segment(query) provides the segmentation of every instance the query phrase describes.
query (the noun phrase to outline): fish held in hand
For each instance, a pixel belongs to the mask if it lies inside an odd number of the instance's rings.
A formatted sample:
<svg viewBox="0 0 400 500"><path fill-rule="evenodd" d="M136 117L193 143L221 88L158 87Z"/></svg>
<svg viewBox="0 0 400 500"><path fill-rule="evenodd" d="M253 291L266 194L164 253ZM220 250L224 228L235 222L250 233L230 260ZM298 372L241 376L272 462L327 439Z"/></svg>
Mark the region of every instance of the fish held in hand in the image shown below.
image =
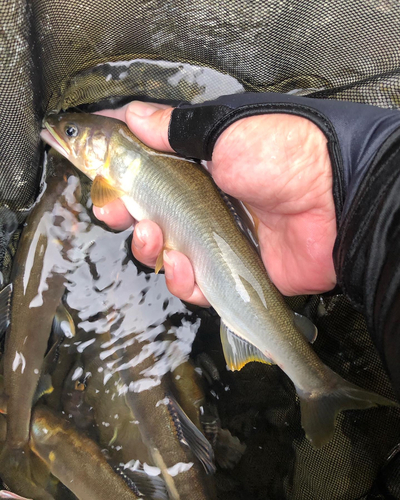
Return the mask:
<svg viewBox="0 0 400 500"><path fill-rule="evenodd" d="M398 406L394 402L346 381L322 363L309 344L315 339L316 329L309 320L292 312L287 306L282 296L269 279L260 257L239 229L210 176L201 166L174 156L156 152L139 141L122 122L101 116L68 113L49 116L45 121L46 130L42 131L42 138L67 158L93 181L91 194L94 206L102 206L120 197L135 220L149 219L158 224L163 231L165 247L184 253L192 263L197 284L207 299L221 317L221 339L228 366L233 370L241 369L249 360L276 364L285 371L295 385L300 401L303 427L307 437L317 449L332 439L337 413L347 409L363 409L381 405ZM157 265L161 268L162 254Z"/></svg>

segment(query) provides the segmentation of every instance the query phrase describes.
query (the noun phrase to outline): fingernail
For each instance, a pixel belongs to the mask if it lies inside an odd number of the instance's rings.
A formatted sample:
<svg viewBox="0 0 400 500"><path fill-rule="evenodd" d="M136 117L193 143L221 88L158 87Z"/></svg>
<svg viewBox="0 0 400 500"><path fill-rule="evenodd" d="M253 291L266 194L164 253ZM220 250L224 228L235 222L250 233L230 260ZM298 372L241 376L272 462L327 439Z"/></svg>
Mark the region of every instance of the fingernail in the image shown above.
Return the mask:
<svg viewBox="0 0 400 500"><path fill-rule="evenodd" d="M174 268L175 264L173 260L168 256L168 252L164 249L163 254L164 267L165 275L166 279L171 280L173 279L174 273ZM166 266L164 265L167 264Z"/></svg>
<svg viewBox="0 0 400 500"><path fill-rule="evenodd" d="M156 111L160 109L156 104L139 101L133 101L128 107L128 108L127 112L141 118L145 118L150 116Z"/></svg>
<svg viewBox="0 0 400 500"><path fill-rule="evenodd" d="M136 227L134 231L133 243L135 247L139 250L143 248L145 244L144 237L143 239L143 234L139 227Z"/></svg>
<svg viewBox="0 0 400 500"><path fill-rule="evenodd" d="M93 207L93 212L96 218L102 221L104 221L104 216L106 216L109 214L109 210L106 208L101 208L94 206Z"/></svg>

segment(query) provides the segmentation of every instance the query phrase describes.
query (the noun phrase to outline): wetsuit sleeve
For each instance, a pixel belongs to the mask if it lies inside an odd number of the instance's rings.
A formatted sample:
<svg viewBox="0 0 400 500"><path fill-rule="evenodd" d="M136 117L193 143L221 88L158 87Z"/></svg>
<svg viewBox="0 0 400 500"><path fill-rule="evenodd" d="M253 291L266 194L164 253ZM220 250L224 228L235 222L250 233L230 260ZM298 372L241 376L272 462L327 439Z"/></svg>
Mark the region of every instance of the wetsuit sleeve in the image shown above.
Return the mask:
<svg viewBox="0 0 400 500"><path fill-rule="evenodd" d="M181 105L173 111L169 131L170 144L178 154L187 157L210 160L218 136L235 121L250 116L271 113L286 113L304 117L314 122L326 136L333 172L333 188L338 230L333 256L339 285L357 309L365 315L373 339L388 369L398 393L400 393L400 159L400 112L366 105L330 100L315 99L284 94L266 93L247 93L222 97L215 101L196 105Z"/></svg>

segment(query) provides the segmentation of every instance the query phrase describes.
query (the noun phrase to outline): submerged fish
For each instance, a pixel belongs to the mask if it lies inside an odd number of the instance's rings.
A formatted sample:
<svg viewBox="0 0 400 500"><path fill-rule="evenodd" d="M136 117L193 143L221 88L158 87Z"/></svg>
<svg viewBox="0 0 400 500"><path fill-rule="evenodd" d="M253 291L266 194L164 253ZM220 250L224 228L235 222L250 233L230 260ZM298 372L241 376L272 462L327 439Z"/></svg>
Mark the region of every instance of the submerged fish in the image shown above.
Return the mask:
<svg viewBox="0 0 400 500"><path fill-rule="evenodd" d="M64 419L51 410L43 406L35 407L32 418L31 445L32 450L45 462L51 473L70 489L80 500L108 500L113 497L123 500L133 500L139 498L129 487L126 483L108 464L99 447L87 437L77 431Z"/></svg>
<svg viewBox="0 0 400 500"><path fill-rule="evenodd" d="M130 345L126 345L128 336L123 336L124 354L121 358L118 351L107 358L107 362L101 361L112 337L109 333L96 334L96 341L82 352L82 377L76 380L75 390L84 396L80 405L92 408L97 427L100 444L109 451L112 461L132 465L138 460L143 474L140 478L127 467L123 473L129 475L140 491L151 486L155 478L159 478L157 483L152 485L159 493L150 498L168 498L172 500L202 500L215 498L213 480L212 476L205 475L214 471L212 448L206 438L181 409L171 394L171 381L164 375L159 384L152 387L142 386L141 381L144 371L154 367L155 361L153 356L140 360L145 344L135 340L136 333L128 337L135 341ZM107 364L116 364L111 373L107 368ZM115 337L113 342L114 348L119 344ZM163 488L168 491L168 495L162 493Z"/></svg>
<svg viewBox="0 0 400 500"><path fill-rule="evenodd" d="M5 485L18 495L11 496L0 495L0 498L22 498L22 500L26 497L37 500L54 500L54 494L56 490L56 483L51 476L50 472L44 462L40 459L29 449L26 452L29 458L30 470L31 477L27 477L13 462L14 456L4 456L0 461L0 475L2 480ZM6 417L0 414L0 447L3 448L5 444L6 434ZM22 494L23 497L17 496Z"/></svg>
<svg viewBox="0 0 400 500"><path fill-rule="evenodd" d="M251 361L274 363L281 367L294 383L301 405L301 421L307 437L315 448L323 446L332 438L338 411L349 409L361 409L382 405L397 405L393 402L346 381L321 362L308 343L315 338L315 328L307 319L294 314L287 306L282 296L270 280L260 257L239 229L211 178L202 167L174 156L159 153L142 144L122 122L101 116L78 114L64 114L47 118L42 138L67 158L93 181L91 194L94 206L101 206L120 197L135 220L150 219L162 228L166 248L177 250L187 255L193 265L196 281L208 300L221 317L221 337L227 364L234 371ZM162 252L156 266L156 272L162 265Z"/></svg>
<svg viewBox="0 0 400 500"><path fill-rule="evenodd" d="M7 439L0 456L0 460L5 460L12 454L15 467L21 469L29 478L28 444L31 414L31 410L41 374L43 362L54 317L65 290L65 272L63 268L62 251L66 251L65 242L61 242L56 235L55 226L60 226L65 222L60 210L69 209L69 204L77 202L74 195L79 184L78 178L68 164L60 162L58 167L50 171L46 178L46 188L31 213L23 230L13 265L12 277L13 289L11 303L11 324L6 336L4 360L4 373L5 391L7 398ZM70 183L73 178L76 182Z"/></svg>

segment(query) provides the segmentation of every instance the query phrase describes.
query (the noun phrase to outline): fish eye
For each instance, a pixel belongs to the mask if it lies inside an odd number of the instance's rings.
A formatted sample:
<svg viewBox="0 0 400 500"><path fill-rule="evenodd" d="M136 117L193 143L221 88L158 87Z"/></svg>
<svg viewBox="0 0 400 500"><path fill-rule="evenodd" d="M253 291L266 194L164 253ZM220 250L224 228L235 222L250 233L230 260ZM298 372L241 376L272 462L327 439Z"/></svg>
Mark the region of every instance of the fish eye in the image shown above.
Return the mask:
<svg viewBox="0 0 400 500"><path fill-rule="evenodd" d="M74 125L67 125L65 128L65 132L67 136L72 137L76 137L78 134L78 128Z"/></svg>

